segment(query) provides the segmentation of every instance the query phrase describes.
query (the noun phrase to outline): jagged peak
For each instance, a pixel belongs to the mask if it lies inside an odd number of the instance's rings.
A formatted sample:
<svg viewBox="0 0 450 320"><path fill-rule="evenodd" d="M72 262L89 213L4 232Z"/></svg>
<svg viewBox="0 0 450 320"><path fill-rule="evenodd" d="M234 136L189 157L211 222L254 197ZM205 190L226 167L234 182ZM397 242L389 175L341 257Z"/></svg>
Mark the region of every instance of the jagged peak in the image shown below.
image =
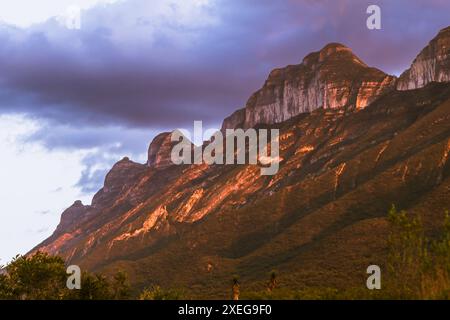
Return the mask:
<svg viewBox="0 0 450 320"><path fill-rule="evenodd" d="M172 134L172 132L161 132L163 133L159 133L157 136L156 135L153 139L151 143L152 144L157 143L159 141L164 139Z"/></svg>
<svg viewBox="0 0 450 320"><path fill-rule="evenodd" d="M320 50L309 54L304 58L301 64L274 69L270 74L263 86L250 97L246 104L245 117L238 113L235 120L230 117L227 121L239 123L244 118L244 128L252 127L258 124L271 124L281 122L301 113L310 112L318 108L333 109L344 107L362 109L386 92L394 88L396 78L385 73L378 69L370 67L354 54L350 48L340 43L333 42L326 45ZM348 87L350 83L355 83L355 78L359 81L349 92Z"/></svg>
<svg viewBox="0 0 450 320"><path fill-rule="evenodd" d="M170 150L166 150L165 146L170 145L171 139L171 132L164 132L159 134L154 138L150 144L148 151L148 158L147 165L150 167L159 167L162 158L167 158L167 155L162 153L166 153Z"/></svg>
<svg viewBox="0 0 450 320"><path fill-rule="evenodd" d="M176 142L172 142L171 137L173 132L164 132L159 134L154 138L150 144L148 151L148 157L147 166L154 168L164 168L168 167L172 165L171 157L171 153L172 147Z"/></svg>
<svg viewBox="0 0 450 320"><path fill-rule="evenodd" d="M319 53L319 62L323 62L331 58L336 58L340 60L343 59L348 58L352 60L352 61L364 66L367 66L360 58L356 56L350 48L340 43L329 43L322 48Z"/></svg>
<svg viewBox="0 0 450 320"><path fill-rule="evenodd" d="M403 72L398 81L397 86L397 90L409 90L421 88L432 82L450 82L450 26L439 31L438 33L416 57L410 67L410 68Z"/></svg>
<svg viewBox="0 0 450 320"><path fill-rule="evenodd" d="M431 54L436 54L435 50L439 49L439 51L450 51L450 26L440 30L436 36L428 43L426 47L424 47L417 57L414 59L413 64L417 61L420 57L425 55L428 56ZM432 48L439 42L442 46L443 47L437 48ZM448 46L445 45L447 44Z"/></svg>
<svg viewBox="0 0 450 320"><path fill-rule="evenodd" d="M234 129L243 127L245 120L245 108L241 108L233 112L231 115L224 119L222 124L221 131L223 133L225 133L226 129Z"/></svg>
<svg viewBox="0 0 450 320"><path fill-rule="evenodd" d="M429 52L432 51L436 51L437 48L441 52L446 52L450 51L450 26L440 30L437 34L427 45L420 53L418 56L419 57L428 51L428 55L430 53L437 53L435 52Z"/></svg>
<svg viewBox="0 0 450 320"><path fill-rule="evenodd" d="M325 45L319 52L319 53L327 55L342 51L352 52L352 50L348 47L347 46L340 43L334 42L333 42Z"/></svg>
<svg viewBox="0 0 450 320"><path fill-rule="evenodd" d="M81 200L77 200L73 203L72 207L80 207L84 206Z"/></svg>
<svg viewBox="0 0 450 320"><path fill-rule="evenodd" d="M123 157L120 161L116 162L106 175L104 182L103 187L100 191L95 194L92 201L91 206L96 208L100 207L104 203L108 201L109 197L119 193L123 188L126 183L135 179L138 175L147 170L146 165L131 161L128 157Z"/></svg>
<svg viewBox="0 0 450 320"><path fill-rule="evenodd" d="M439 31L438 36L446 35L450 35L450 26L449 26L445 28L444 28Z"/></svg>
<svg viewBox="0 0 450 320"><path fill-rule="evenodd" d="M302 65L308 67L315 66L328 61L338 60L342 60L347 59L362 66L367 67L367 66L360 58L356 56L350 48L340 43L333 42L327 44L320 50L306 55L302 61Z"/></svg>
<svg viewBox="0 0 450 320"><path fill-rule="evenodd" d="M81 200L76 200L73 205L66 209L62 214L60 219L60 223L58 225L56 230L55 230L54 234L58 234L70 231L72 229L77 225L77 223L81 222L83 218L85 218L92 206L85 206Z"/></svg>
<svg viewBox="0 0 450 320"><path fill-rule="evenodd" d="M328 62L332 63L345 61L357 64L364 67L369 67L357 56L356 56L350 48L340 43L333 42L325 45L321 50L309 53L303 59L301 64L297 65L288 65L285 67L273 69L269 74L267 80L269 84L279 79L283 79L286 74L291 73L296 73L305 67L314 69Z"/></svg>
<svg viewBox="0 0 450 320"><path fill-rule="evenodd" d="M125 156L120 160L115 163L110 171L119 170L124 167L136 166L140 166L141 164L138 163L131 160L130 159L130 158Z"/></svg>

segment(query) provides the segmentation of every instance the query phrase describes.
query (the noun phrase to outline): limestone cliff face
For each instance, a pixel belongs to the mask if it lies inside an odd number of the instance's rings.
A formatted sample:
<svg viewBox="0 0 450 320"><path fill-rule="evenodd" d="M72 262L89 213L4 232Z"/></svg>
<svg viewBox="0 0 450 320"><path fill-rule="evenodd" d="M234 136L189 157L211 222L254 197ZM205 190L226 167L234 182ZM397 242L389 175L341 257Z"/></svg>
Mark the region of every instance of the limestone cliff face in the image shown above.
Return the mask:
<svg viewBox="0 0 450 320"><path fill-rule="evenodd" d="M387 231L386 213L393 203L437 222L447 208L450 195L450 84L434 84L418 90L390 92L361 111L347 114L335 109L321 110L300 116L280 124L280 169L275 176L262 176L257 165L172 165L165 168L156 168L137 164L125 159L116 164L108 175L104 187L96 196L91 209L77 203L64 214L61 229L34 249L60 255L70 264L80 265L83 270L106 272L124 268L131 276L133 287L148 287L155 278L167 287L190 287L212 278L205 268L212 263L218 292L223 292L223 280L236 270L246 270L270 261L273 268L289 267L288 271L307 270L294 276L302 280L320 269L321 281L329 281L329 268L345 275L349 266L343 267L342 260L354 266L369 265L371 261L380 261L381 256L372 256L374 249L383 253ZM255 272L255 278L262 283L267 277L267 269ZM348 276L342 282L348 284ZM360 283L359 277L353 283Z"/></svg>
<svg viewBox="0 0 450 320"><path fill-rule="evenodd" d="M242 128L244 124L245 120L245 112L246 114L245 108L236 111L228 117L224 119L221 130L221 132L225 133L225 130L228 129Z"/></svg>
<svg viewBox="0 0 450 320"><path fill-rule="evenodd" d="M72 229L77 225L88 217L92 207L83 205L82 201L76 200L72 206L67 209L62 213L60 222L54 234L59 234L65 232Z"/></svg>
<svg viewBox="0 0 450 320"><path fill-rule="evenodd" d="M439 32L437 36L426 46L416 58L412 64L410 69L406 70L400 77L397 84L397 90L409 90L423 87L431 82L446 82L450 81L450 27L447 27Z"/></svg>
<svg viewBox="0 0 450 320"><path fill-rule="evenodd" d="M388 75L377 69L369 67L353 54L350 49L341 44L333 43L324 47L321 51L312 53L305 57L301 65L291 65L281 69L273 70L262 88L251 96L247 103L245 111L245 127L249 128L259 124L272 124L282 122L301 113L310 112L318 108L331 109L346 107L357 109L363 109L382 94L394 88L396 78Z"/></svg>
<svg viewBox="0 0 450 320"><path fill-rule="evenodd" d="M438 221L447 208L450 188L450 83L434 83L420 89L406 92L394 90L396 79L364 64L347 48L338 44L330 44L321 51L308 55L300 65L274 70L262 89L251 97L245 109L239 110L224 121L222 129L291 120L272 126L280 129L280 168L275 176L262 176L258 165L171 165L170 156L171 149L170 132L156 136L149 147L147 165L135 163L126 158L116 163L105 179L104 187L96 194L90 207L77 202L63 213L60 225L54 234L34 249L60 255L70 264L76 264L87 270L102 271L125 269L131 276L132 285L137 288L148 287L156 279L164 287L190 287L201 295L212 285L217 289L217 297L224 299L223 280L230 277L230 272L245 270L247 283L267 281L267 269L253 267L267 265L293 273L293 279L309 279L311 274L318 274L318 279L324 283L337 274L347 275L349 266L353 270L382 259L388 232L386 213L393 203L431 221ZM350 286L360 285L360 279L355 276ZM364 109L358 112L342 112L341 107L352 110ZM325 108L299 116L294 115L320 108ZM341 280L343 285L348 285L349 276Z"/></svg>
<svg viewBox="0 0 450 320"><path fill-rule="evenodd" d="M171 132L164 132L155 137L149 147L148 154L148 163L147 163L149 167L158 168L165 168L173 164L170 157L172 145L171 138Z"/></svg>
<svg viewBox="0 0 450 320"><path fill-rule="evenodd" d="M92 206L95 208L101 208L111 203L111 199L118 197L122 192L128 188L130 184L134 182L138 176L147 170L147 167L145 165L133 162L129 158L125 157L114 165L113 167L106 176L103 188L95 195L92 201Z"/></svg>

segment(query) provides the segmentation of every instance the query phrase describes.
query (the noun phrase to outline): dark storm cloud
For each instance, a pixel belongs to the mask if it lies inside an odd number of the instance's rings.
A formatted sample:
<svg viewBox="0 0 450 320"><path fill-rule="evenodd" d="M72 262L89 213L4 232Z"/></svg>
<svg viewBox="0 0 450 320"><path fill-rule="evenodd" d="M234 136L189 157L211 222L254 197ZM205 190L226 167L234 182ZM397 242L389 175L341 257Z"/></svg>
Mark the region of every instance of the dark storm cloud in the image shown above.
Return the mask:
<svg viewBox="0 0 450 320"><path fill-rule="evenodd" d="M83 168L78 181L75 186L79 188L82 193L87 194L94 194L103 184L106 174L111 168L114 163L126 156L130 157L134 162L145 163L147 159L146 155L146 151L150 141L159 131L137 128L128 128L113 126L109 126L76 128L70 125L63 125L52 122L41 123L41 127L31 134L24 135L20 141L22 144L38 142L49 150L58 150L62 149L74 151L79 149L86 150L86 155L83 156L81 162Z"/></svg>
<svg viewBox="0 0 450 320"><path fill-rule="evenodd" d="M75 187L79 187L82 193L89 194L93 194L98 191L100 186L102 186L106 175L110 168L111 167L104 166L98 167L99 164L108 164L110 160L106 157L106 153L98 153L98 152L85 157L84 156L83 163L84 168L81 174L80 178Z"/></svg>
<svg viewBox="0 0 450 320"><path fill-rule="evenodd" d="M80 125L117 124L132 127L172 128L190 124L195 118L211 123L219 123L223 117L244 104L249 95L260 86L272 68L298 62L310 51L319 49L328 42L339 41L348 45L367 62L391 72L399 71L407 66L418 51L439 29L450 23L447 13L450 5L443 1L268 1L216 1L212 7L200 11L199 16L213 21L191 27L189 22L180 23L164 20L152 25L152 12L133 11L134 6L151 9L140 0L130 0L119 5L113 5L106 9L95 9L83 14L83 27L80 31L66 30L52 21L26 31L3 29L0 33L1 46L0 51L0 112L19 112L68 124ZM383 9L383 31L370 31L365 28L365 10L369 3L378 3ZM127 19L122 34L118 32L121 27L116 15L124 11ZM144 40L147 25L150 30L147 44ZM135 22L137 36L133 34L133 27L127 21ZM173 5L174 19L177 19L177 7Z"/></svg>
<svg viewBox="0 0 450 320"><path fill-rule="evenodd" d="M440 29L450 24L450 2L445 0L398 0L394 1L356 0L287 0L283 1L261 0L218 0L205 7L186 8L188 1L128 0L105 7L98 7L83 13L81 30L67 30L54 20L24 30L0 25L0 113L19 113L43 122L42 128L29 137L27 141L39 141L49 148L99 148L97 155L85 160L86 169L79 183L87 191L94 190L105 173L94 164L107 162L124 155L143 155L151 137L159 131L182 127L192 127L192 120L203 120L209 125L219 125L224 117L244 105L250 94L261 86L271 69L300 62L308 52L321 49L327 42L340 42L349 46L367 63L390 73L398 73L407 68L415 56ZM366 9L369 4L379 4L382 10L382 31L369 31L366 27Z"/></svg>

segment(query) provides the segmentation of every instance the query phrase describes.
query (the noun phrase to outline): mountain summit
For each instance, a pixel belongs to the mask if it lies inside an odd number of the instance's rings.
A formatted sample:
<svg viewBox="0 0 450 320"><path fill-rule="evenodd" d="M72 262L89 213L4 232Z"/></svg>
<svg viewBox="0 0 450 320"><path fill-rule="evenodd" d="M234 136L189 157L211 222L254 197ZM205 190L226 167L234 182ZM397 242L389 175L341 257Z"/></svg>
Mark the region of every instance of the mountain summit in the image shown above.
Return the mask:
<svg viewBox="0 0 450 320"><path fill-rule="evenodd" d="M450 29L444 29L417 58L410 69L399 80L365 64L343 45L331 44L305 57L301 64L272 71L263 87L250 97L246 106L225 120L223 127L250 127L261 124L280 129L280 169L275 176L261 176L258 165L168 165L169 133L164 133L156 137L150 146L147 166L135 163L126 158L118 162L107 175L104 186L95 196L90 207L77 202L63 213L60 224L54 234L34 249L60 255L70 263L91 271L114 272L119 268L128 272L133 287L140 289L155 283L165 287L190 287L193 298L227 298L230 277L237 273L247 288L263 288L269 271L276 268L283 276L283 287L299 288L310 285L344 287L361 285L361 278L369 264L385 262L387 227L386 213L393 204L414 214L419 214L430 228L450 205L450 89L448 68L449 62L447 34Z"/></svg>
<svg viewBox="0 0 450 320"><path fill-rule="evenodd" d="M404 72L400 77L397 84L397 90L408 90L421 88L431 82L446 82L450 81L450 27L447 27L439 32L437 36L424 48L416 58L409 69Z"/></svg>
<svg viewBox="0 0 450 320"><path fill-rule="evenodd" d="M253 127L259 124L272 124L282 122L302 113L310 112L318 108L333 109L345 107L349 109L363 109L381 95L395 87L396 78L385 73L375 68L370 68L347 47L338 43L330 43L321 50L307 55L299 65L291 65L284 68L276 69L271 72L263 87L252 95L248 101L244 111L239 111L224 121L223 128L231 128L242 123L245 128Z"/></svg>

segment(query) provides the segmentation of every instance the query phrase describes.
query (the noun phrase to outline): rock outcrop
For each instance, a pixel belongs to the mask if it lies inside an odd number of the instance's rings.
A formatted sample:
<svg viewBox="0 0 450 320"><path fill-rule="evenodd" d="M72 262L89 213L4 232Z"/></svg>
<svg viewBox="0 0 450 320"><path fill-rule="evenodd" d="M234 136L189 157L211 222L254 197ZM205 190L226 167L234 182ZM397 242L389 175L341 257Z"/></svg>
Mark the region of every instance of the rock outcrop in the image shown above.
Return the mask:
<svg viewBox="0 0 450 320"><path fill-rule="evenodd" d="M56 229L55 234L66 232L72 229L87 218L92 207L83 205L83 204L80 200L76 200L72 206L67 209L62 213L60 222Z"/></svg>
<svg viewBox="0 0 450 320"><path fill-rule="evenodd" d="M251 97L245 110L240 110L225 120L222 129L276 122L280 132L280 167L275 176L262 176L258 165L170 165L171 133L163 133L153 140L148 151L148 164L136 164L127 158L118 162L107 175L104 186L95 196L91 206L83 206L80 201L64 212L58 231L34 249L60 255L70 264L76 264L87 270L107 272L123 269L129 273L134 288L145 288L157 280L163 287L190 287L194 298L227 298L223 283L234 273L240 273L249 286L257 287L266 281L268 271L273 268L284 270L287 289L297 290L299 285L309 286L312 275L315 283L328 286L331 277L337 286L354 287L361 285L359 273L348 270L363 270L374 261L384 261L389 230L386 215L393 203L424 219L424 223L437 223L448 208L450 193L450 83L432 83L416 91L395 91L395 78L365 65L347 47L332 43L319 52L308 55L300 65L274 70L262 89ZM435 46L445 46L445 42L438 40ZM436 52L443 52L444 48L436 48ZM315 110L300 116L294 115Z"/></svg>
<svg viewBox="0 0 450 320"><path fill-rule="evenodd" d="M103 188L95 195L92 201L92 206L96 208L104 207L108 205L112 199L116 197L131 184L135 182L137 177L147 170L147 167L145 165L133 162L129 158L125 157L114 165L112 169L108 173L106 176Z"/></svg>
<svg viewBox="0 0 450 320"><path fill-rule="evenodd" d="M244 126L245 120L245 116L246 112L245 108L243 108L236 111L229 116L229 117L225 118L222 124L221 133L225 133L226 129L232 129L241 128Z"/></svg>
<svg viewBox="0 0 450 320"><path fill-rule="evenodd" d="M171 149L173 144L171 141L171 132L164 132L155 137L151 143L149 147L148 154L148 159L147 166L154 168L165 168L172 165L171 159L170 154L171 156Z"/></svg>
<svg viewBox="0 0 450 320"><path fill-rule="evenodd" d="M262 88L251 96L246 105L245 120L244 126L248 128L260 124L272 124L285 121L301 113L310 112L318 108L331 109L346 107L353 109L363 109L382 94L394 88L396 78L386 74L377 69L369 67L356 56L350 49L343 45L335 43L331 43L324 47L321 51L312 53L305 57L300 65L291 65L281 69L273 70Z"/></svg>
<svg viewBox="0 0 450 320"><path fill-rule="evenodd" d="M397 83L397 90L408 90L421 88L431 82L446 82L450 81L450 27L447 27L439 32L437 36L424 48L416 58L409 69L404 72L400 77Z"/></svg>
<svg viewBox="0 0 450 320"><path fill-rule="evenodd" d="M222 283L232 274L244 270L245 283L265 282L268 270L256 267L270 264L270 268L285 269L284 274L293 273L292 279L306 279L316 272L315 282L327 284L331 275L341 286L357 286L360 282L360 276L348 277L348 270L363 270L374 261L382 261L388 224L385 218L392 204L437 222L448 207L450 192L450 165L448 154L450 142L450 84L432 84L424 88L412 91L391 91L362 111L344 114L338 110L318 110L276 125L280 128L280 156L284 159L276 176L261 176L259 167L251 165L202 165L170 166L162 170L145 167L142 175L132 176L139 167L124 161L115 166L105 182L105 192L96 197L94 214L82 220L65 218L65 231L54 235L35 249L61 255L70 264L80 265L83 269L107 272L123 269L132 275L132 286L138 288L149 286L156 278L164 287L189 287L200 298L226 298ZM214 277L202 271L209 262L214 265ZM77 204L81 217L84 209Z"/></svg>

